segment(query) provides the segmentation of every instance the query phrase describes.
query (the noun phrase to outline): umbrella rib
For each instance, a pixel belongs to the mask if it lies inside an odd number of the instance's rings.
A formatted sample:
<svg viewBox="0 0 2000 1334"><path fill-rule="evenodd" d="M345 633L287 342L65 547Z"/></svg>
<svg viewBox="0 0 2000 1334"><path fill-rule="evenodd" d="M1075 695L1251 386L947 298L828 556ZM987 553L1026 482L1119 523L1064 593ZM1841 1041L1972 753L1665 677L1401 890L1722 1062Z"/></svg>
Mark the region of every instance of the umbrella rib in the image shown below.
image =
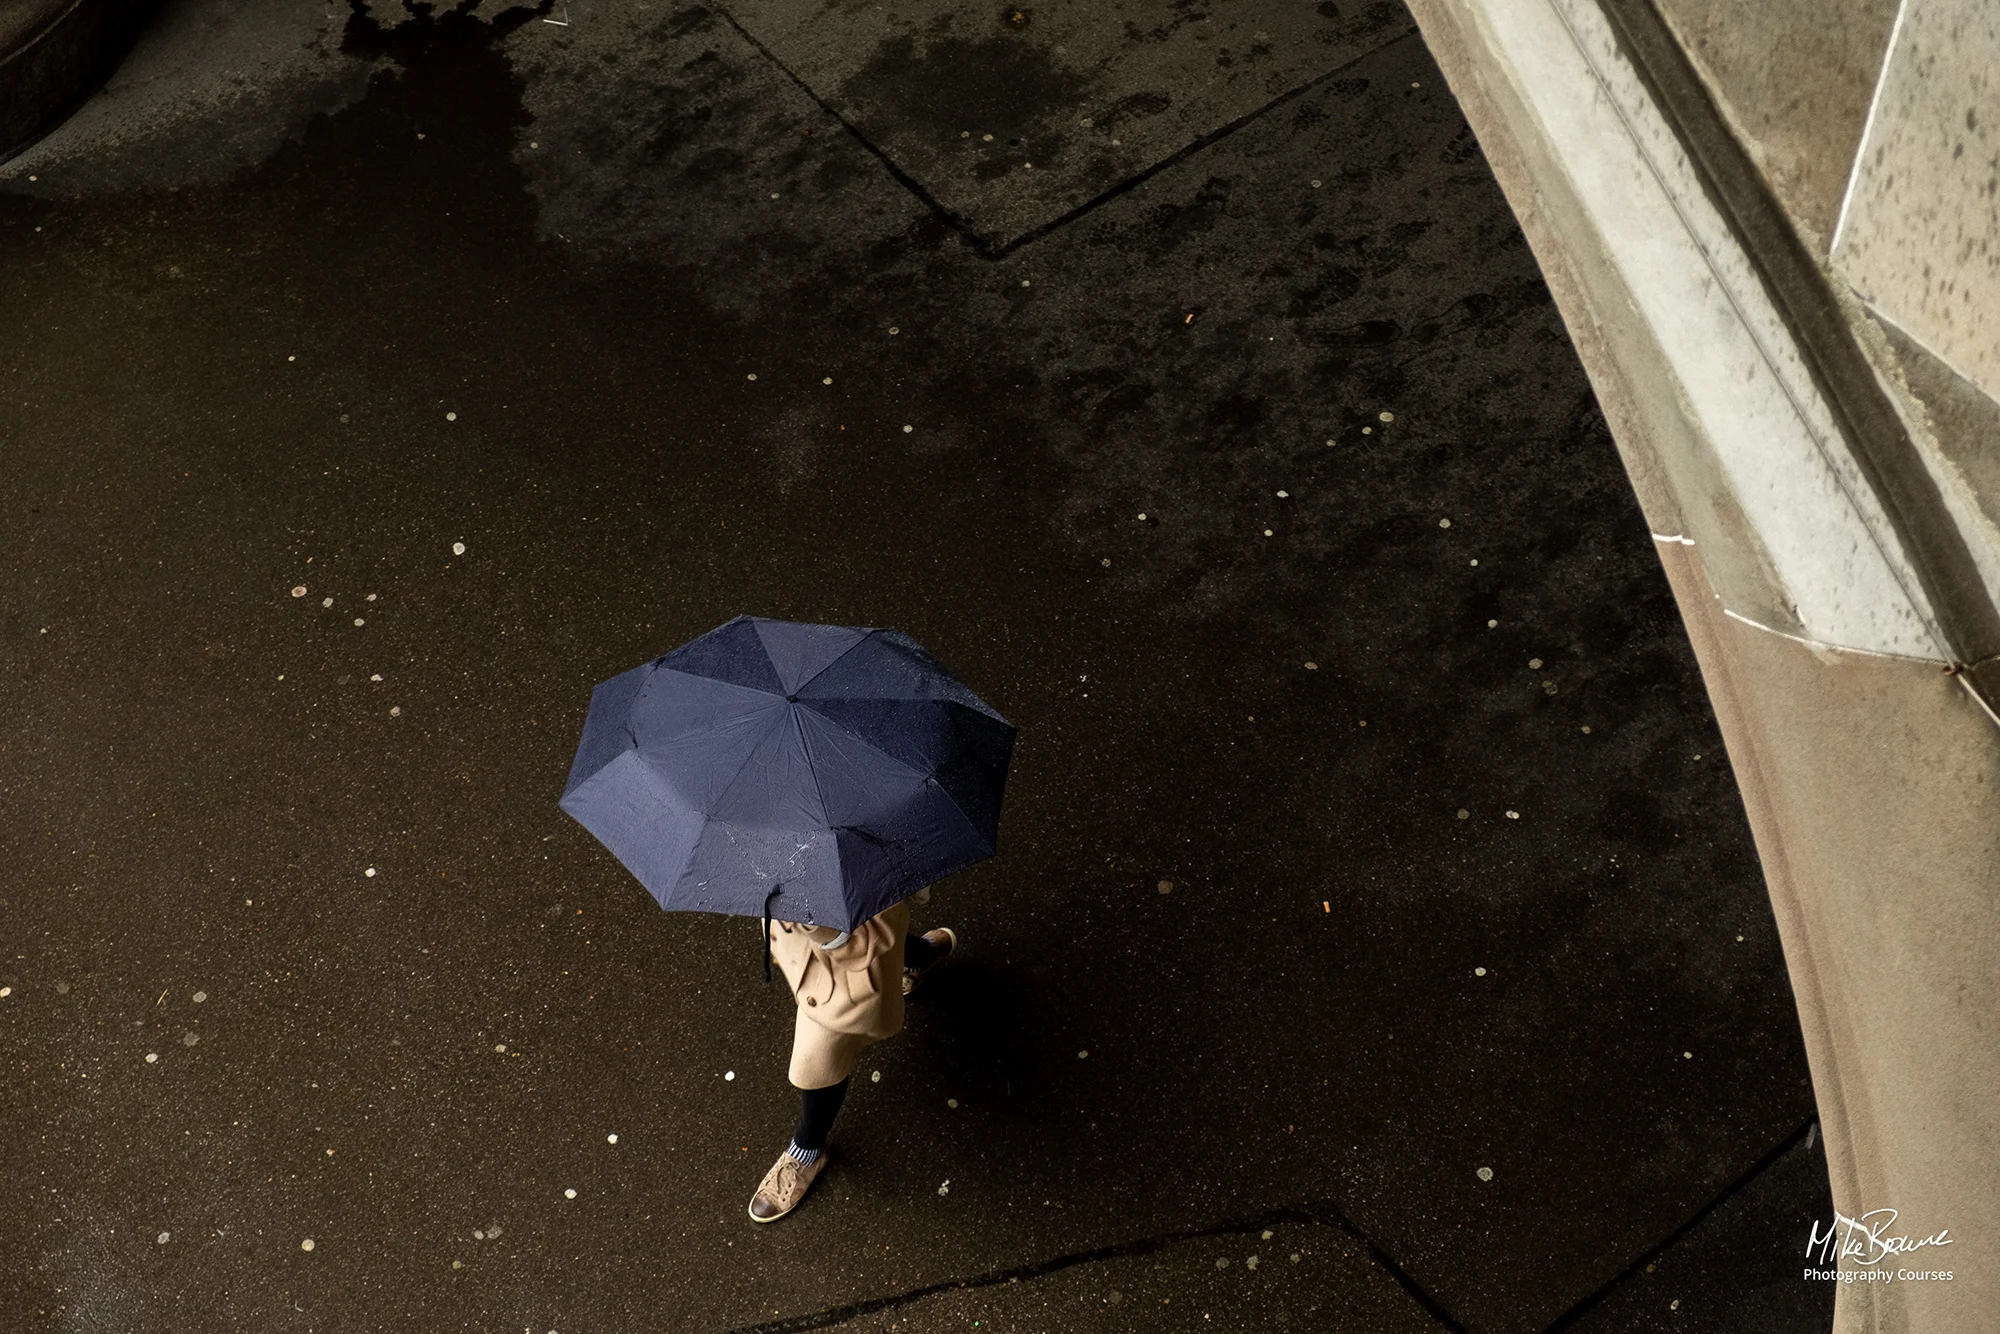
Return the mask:
<svg viewBox="0 0 2000 1334"><path fill-rule="evenodd" d="M775 723L766 732L745 749L737 769L726 783L716 790L715 802L719 803L740 778L761 744L776 728ZM700 810L704 822L713 818L712 810Z"/></svg>
<svg viewBox="0 0 2000 1334"><path fill-rule="evenodd" d="M813 709L814 716L827 725L839 731L845 736L868 749L889 763L899 767L921 779L929 778L933 776L909 762L878 746L865 737L818 710ZM936 703L936 701L909 701L919 703ZM809 707L813 701L799 701ZM822 793L822 810L825 810L824 797ZM817 785L817 772L814 776Z"/></svg>
<svg viewBox="0 0 2000 1334"><path fill-rule="evenodd" d="M947 788L939 781L937 788L954 811L979 843L985 843L984 836Z"/></svg>
<svg viewBox="0 0 2000 1334"><path fill-rule="evenodd" d="M812 780L822 819L831 828L831 822L825 794L813 759L810 741L797 710L788 710L805 762L808 775Z"/></svg>
<svg viewBox="0 0 2000 1334"><path fill-rule="evenodd" d="M879 634L879 629L869 629L862 637L794 687L791 693L795 695L802 691L813 681Z"/></svg>

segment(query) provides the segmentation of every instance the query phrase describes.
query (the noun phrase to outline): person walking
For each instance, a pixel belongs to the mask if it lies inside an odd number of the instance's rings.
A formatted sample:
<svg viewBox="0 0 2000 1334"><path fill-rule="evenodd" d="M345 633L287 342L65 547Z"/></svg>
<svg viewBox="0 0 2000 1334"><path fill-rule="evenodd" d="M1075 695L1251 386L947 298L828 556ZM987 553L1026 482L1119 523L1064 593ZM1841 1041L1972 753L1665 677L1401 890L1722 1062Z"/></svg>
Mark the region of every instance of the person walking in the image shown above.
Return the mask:
<svg viewBox="0 0 2000 1334"><path fill-rule="evenodd" d="M826 1167L828 1133L844 1101L862 1049L902 1030L905 1016L904 1001L927 973L955 951L957 939L951 928L937 928L920 935L909 934L910 907L907 899L847 931L774 919L766 927L767 960L775 959L792 991L796 1009L793 1044L788 1077L800 1094L800 1113L791 1141L767 1172L749 1203L749 1217L758 1224L774 1222L795 1210Z"/></svg>
<svg viewBox="0 0 2000 1334"><path fill-rule="evenodd" d="M600 841L665 909L761 917L765 979L775 958L786 977L797 1008L789 1076L802 1101L794 1137L752 1197L750 1217L764 1224L792 1213L824 1169L827 1137L863 1048L902 1029L905 996L957 947L949 928L909 935L910 903L928 901L930 886L997 853L1000 810L1017 730L909 636L894 630L738 617L660 657L596 685L559 806Z"/></svg>

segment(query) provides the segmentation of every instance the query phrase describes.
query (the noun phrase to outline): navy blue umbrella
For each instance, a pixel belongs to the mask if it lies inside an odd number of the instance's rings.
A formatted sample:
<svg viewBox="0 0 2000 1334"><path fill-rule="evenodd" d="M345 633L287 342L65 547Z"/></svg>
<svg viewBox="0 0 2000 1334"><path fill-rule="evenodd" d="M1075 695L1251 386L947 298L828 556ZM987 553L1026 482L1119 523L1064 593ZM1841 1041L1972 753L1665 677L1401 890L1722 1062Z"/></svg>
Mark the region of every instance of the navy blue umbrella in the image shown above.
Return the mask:
<svg viewBox="0 0 2000 1334"><path fill-rule="evenodd" d="M895 631L779 621L744 616L596 687L560 807L603 842L665 908L779 918L848 930L940 878L992 855L1015 729L907 636Z"/></svg>

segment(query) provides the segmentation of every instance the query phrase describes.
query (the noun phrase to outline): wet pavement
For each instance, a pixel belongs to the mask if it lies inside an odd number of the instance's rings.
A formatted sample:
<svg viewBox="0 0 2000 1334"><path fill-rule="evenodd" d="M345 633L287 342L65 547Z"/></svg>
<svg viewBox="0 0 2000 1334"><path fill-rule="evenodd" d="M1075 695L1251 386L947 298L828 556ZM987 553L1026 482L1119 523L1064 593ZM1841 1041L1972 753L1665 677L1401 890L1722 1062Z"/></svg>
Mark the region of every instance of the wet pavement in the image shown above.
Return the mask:
<svg viewBox="0 0 2000 1334"><path fill-rule="evenodd" d="M32 1330L1422 1330L1825 1329L1832 1297L1796 1279L1809 1221L1829 1214L1797 1021L1746 826L1685 636L1604 424L1520 233L1406 14L1392 5L1047 8L554 3L502 12L272 11L180 0L94 105L0 175L0 654L3 1121L0 1328ZM1021 728L997 858L941 885L917 925L952 924L964 943L893 1041L868 1052L815 1195L781 1226L753 1228L743 1207L790 1126L789 998L764 986L751 924L665 913L556 805L592 684L743 613L907 630Z"/></svg>

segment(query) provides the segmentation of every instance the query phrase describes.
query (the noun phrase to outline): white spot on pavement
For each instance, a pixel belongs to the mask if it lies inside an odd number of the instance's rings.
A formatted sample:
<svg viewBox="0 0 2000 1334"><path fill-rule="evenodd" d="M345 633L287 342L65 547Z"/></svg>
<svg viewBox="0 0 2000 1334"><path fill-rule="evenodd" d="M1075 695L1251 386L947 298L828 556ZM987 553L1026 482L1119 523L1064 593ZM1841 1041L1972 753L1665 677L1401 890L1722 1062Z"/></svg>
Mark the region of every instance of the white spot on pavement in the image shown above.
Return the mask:
<svg viewBox="0 0 2000 1334"><path fill-rule="evenodd" d="M734 1070L725 1072L724 1077L726 1081L732 1081L736 1078Z"/></svg>
<svg viewBox="0 0 2000 1334"><path fill-rule="evenodd" d="M371 866L365 869L364 874L366 877L371 878L375 877L377 873L375 867Z"/></svg>
<svg viewBox="0 0 2000 1334"><path fill-rule="evenodd" d="M454 555L465 555L466 547L462 541L452 543L452 551Z"/></svg>
<svg viewBox="0 0 2000 1334"><path fill-rule="evenodd" d="M611 1133L607 1135L607 1143L616 1144L620 1137L615 1133Z"/></svg>
<svg viewBox="0 0 2000 1334"><path fill-rule="evenodd" d="M301 1240L300 1247L303 1251L310 1252L314 1250L316 1244L314 1238L308 1237Z"/></svg>
<svg viewBox="0 0 2000 1334"><path fill-rule="evenodd" d="M291 590L291 595L295 598L303 597L307 594L308 590L305 585L296 585Z"/></svg>
<svg viewBox="0 0 2000 1334"><path fill-rule="evenodd" d="M1485 976L1487 971L1484 967L1475 967L1474 972L1476 976Z"/></svg>
<svg viewBox="0 0 2000 1334"><path fill-rule="evenodd" d="M158 1054L149 1052L145 1057L146 1063L152 1064L158 1062Z"/></svg>
<svg viewBox="0 0 2000 1334"><path fill-rule="evenodd" d="M1509 820L1519 820L1520 816L1518 812L1514 810L1508 810L1504 813Z"/></svg>
<svg viewBox="0 0 2000 1334"><path fill-rule="evenodd" d="M156 1240L158 1244L167 1244L170 1240L170 1232L162 1231L157 1236Z"/></svg>
<svg viewBox="0 0 2000 1334"><path fill-rule="evenodd" d="M566 1199L574 1199L577 1195L577 1191L573 1188L566 1188L564 1194Z"/></svg>
<svg viewBox="0 0 2000 1334"><path fill-rule="evenodd" d="M445 419L449 422L455 422L457 413L449 411L445 414Z"/></svg>
<svg viewBox="0 0 2000 1334"><path fill-rule="evenodd" d="M1476 1170L1476 1175L1481 1181L1486 1182L1491 1181L1494 1175L1493 1170L1488 1166L1482 1166Z"/></svg>

